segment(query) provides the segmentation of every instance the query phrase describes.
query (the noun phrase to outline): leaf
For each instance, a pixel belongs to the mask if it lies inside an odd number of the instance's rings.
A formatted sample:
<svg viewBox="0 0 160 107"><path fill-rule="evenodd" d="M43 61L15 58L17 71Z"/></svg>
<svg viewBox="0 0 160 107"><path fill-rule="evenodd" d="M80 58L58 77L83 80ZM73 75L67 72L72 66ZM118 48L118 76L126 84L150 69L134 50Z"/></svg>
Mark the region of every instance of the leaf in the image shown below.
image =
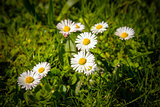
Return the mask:
<svg viewBox="0 0 160 107"><path fill-rule="evenodd" d="M60 75L61 71L55 67L54 69L53 67L49 73L49 76L53 77L51 76L56 75Z"/></svg>
<svg viewBox="0 0 160 107"><path fill-rule="evenodd" d="M50 86L51 87L50 85L46 83L44 86L46 91L47 90L49 93L51 90Z"/></svg>
<svg viewBox="0 0 160 107"><path fill-rule="evenodd" d="M72 52L76 52L75 44L70 40L67 40L66 44L65 45L65 51L67 51L68 53L68 51ZM69 46L70 44L70 48L69 50ZM69 42L70 42L70 43L69 44Z"/></svg>
<svg viewBox="0 0 160 107"><path fill-rule="evenodd" d="M50 0L49 4L48 17L48 24L51 25L53 24L53 5L52 0Z"/></svg>
<svg viewBox="0 0 160 107"><path fill-rule="evenodd" d="M60 21L63 15L67 13L69 9L70 8L80 0L68 0L63 7L63 9L62 9L60 14L59 15L57 19L57 21Z"/></svg>
<svg viewBox="0 0 160 107"><path fill-rule="evenodd" d="M79 93L82 83L83 82L79 81L76 86L75 93L77 95Z"/></svg>
<svg viewBox="0 0 160 107"><path fill-rule="evenodd" d="M41 91L39 91L37 92L35 97L36 97L39 101L41 96Z"/></svg>
<svg viewBox="0 0 160 107"><path fill-rule="evenodd" d="M117 59L113 61L113 65L111 66L116 67L119 62Z"/></svg>
<svg viewBox="0 0 160 107"><path fill-rule="evenodd" d="M137 68L139 67L139 64L137 63L136 62L134 66Z"/></svg>
<svg viewBox="0 0 160 107"><path fill-rule="evenodd" d="M153 51L148 51L150 52L140 53L142 52L137 52L137 55L134 56L130 59L133 59L137 57L148 55L153 53Z"/></svg>
<svg viewBox="0 0 160 107"><path fill-rule="evenodd" d="M63 46L65 45L60 44L58 48L59 52L58 50L59 54L59 59L61 63L62 66L64 63L63 57L64 53L64 47Z"/></svg>
<svg viewBox="0 0 160 107"><path fill-rule="evenodd" d="M13 56L17 55L18 51L19 53L19 48L14 48L16 49L12 49L10 53L11 53L11 56Z"/></svg>
<svg viewBox="0 0 160 107"><path fill-rule="evenodd" d="M27 90L24 94L24 98L28 106L29 102L28 104L29 99L28 95L28 91Z"/></svg>
<svg viewBox="0 0 160 107"><path fill-rule="evenodd" d="M90 30L90 28L85 19L84 15L82 15L83 22L84 22L86 27L89 32Z"/></svg>
<svg viewBox="0 0 160 107"><path fill-rule="evenodd" d="M71 83L72 85L76 83L77 79L76 75L73 75L71 81Z"/></svg>
<svg viewBox="0 0 160 107"><path fill-rule="evenodd" d="M64 85L62 85L60 89L62 93L63 92L66 92L67 90L66 86Z"/></svg>

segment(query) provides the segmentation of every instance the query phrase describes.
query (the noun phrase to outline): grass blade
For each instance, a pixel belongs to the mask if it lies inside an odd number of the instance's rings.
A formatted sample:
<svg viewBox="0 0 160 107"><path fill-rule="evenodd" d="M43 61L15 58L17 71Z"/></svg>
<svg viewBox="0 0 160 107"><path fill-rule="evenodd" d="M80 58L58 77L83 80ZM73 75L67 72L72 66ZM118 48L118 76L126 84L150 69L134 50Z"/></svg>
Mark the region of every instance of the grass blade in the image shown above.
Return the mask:
<svg viewBox="0 0 160 107"><path fill-rule="evenodd" d="M52 0L50 0L49 4L48 17L48 24L51 25L53 24L53 5Z"/></svg>
<svg viewBox="0 0 160 107"><path fill-rule="evenodd" d="M61 11L61 12L58 17L57 20L58 21L60 21L63 15L66 14L69 9L70 8L80 0L68 0L65 4L62 10Z"/></svg>
<svg viewBox="0 0 160 107"><path fill-rule="evenodd" d="M35 11L35 6L28 1L30 0L23 0L23 4L30 14L34 16L37 20L42 22L44 25L44 22L41 18Z"/></svg>

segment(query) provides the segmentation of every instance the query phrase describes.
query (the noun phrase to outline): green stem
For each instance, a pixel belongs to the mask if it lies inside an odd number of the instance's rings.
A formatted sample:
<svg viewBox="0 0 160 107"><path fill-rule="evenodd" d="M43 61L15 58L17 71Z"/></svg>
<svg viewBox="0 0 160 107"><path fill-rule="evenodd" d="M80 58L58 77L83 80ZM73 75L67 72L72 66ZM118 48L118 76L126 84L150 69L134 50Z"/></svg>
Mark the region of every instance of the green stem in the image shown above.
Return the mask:
<svg viewBox="0 0 160 107"><path fill-rule="evenodd" d="M84 77L84 72L83 72L80 80L80 84L81 86L83 75Z"/></svg>
<svg viewBox="0 0 160 107"><path fill-rule="evenodd" d="M70 36L68 36L69 46L70 58L71 56L71 52L70 41Z"/></svg>
<svg viewBox="0 0 160 107"><path fill-rule="evenodd" d="M82 84L82 81L84 74L83 72L80 80L77 84L75 94L77 95L79 91Z"/></svg>

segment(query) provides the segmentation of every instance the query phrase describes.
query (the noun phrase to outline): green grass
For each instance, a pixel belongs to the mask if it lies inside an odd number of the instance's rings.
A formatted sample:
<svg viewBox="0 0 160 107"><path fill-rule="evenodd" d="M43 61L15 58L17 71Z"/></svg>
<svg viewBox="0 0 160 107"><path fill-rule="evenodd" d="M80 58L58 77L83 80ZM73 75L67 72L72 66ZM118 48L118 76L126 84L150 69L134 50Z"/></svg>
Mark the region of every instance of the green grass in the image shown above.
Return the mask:
<svg viewBox="0 0 160 107"><path fill-rule="evenodd" d="M21 1L19 0L1 0L0 13L0 83L0 106L7 106L66 106L70 107L75 106L97 106L95 107L104 106L160 106L160 55L160 32L160 17L159 10L160 2L157 0L152 1L142 0L67 0L42 0L38 1L26 0ZM90 50L96 59L96 62L100 70L89 76L88 77L74 71L70 65L70 56L68 44L69 44L68 40L61 35L56 27L57 23L65 19L70 19L76 22L80 22L86 26L84 32L89 32L91 27L95 24L105 20L109 25L108 30L103 33L97 35L98 43L95 49ZM41 83L37 87L30 91L26 91L19 86L18 87L17 80L19 75L25 71L30 70L37 64L44 61L51 63L51 69L47 76L41 80ZM135 37L126 41L121 40L116 36L114 34L117 28L123 26L127 26L133 28L135 31ZM71 33L70 38L74 41L79 33ZM71 51L76 51L74 42L69 41L71 42ZM80 79L82 85L78 87ZM105 72L102 75L101 72Z"/></svg>

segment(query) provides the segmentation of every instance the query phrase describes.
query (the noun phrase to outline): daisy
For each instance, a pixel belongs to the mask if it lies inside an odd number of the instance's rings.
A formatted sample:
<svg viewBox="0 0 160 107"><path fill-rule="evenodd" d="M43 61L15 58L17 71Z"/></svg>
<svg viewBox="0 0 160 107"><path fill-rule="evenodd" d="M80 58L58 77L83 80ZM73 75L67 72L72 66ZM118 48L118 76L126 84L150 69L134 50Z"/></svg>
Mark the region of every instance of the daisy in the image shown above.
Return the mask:
<svg viewBox="0 0 160 107"><path fill-rule="evenodd" d="M46 62L42 62L40 63L35 66L34 65L33 71L39 74L41 78L46 76L48 72L49 72L51 68L50 69L50 64Z"/></svg>
<svg viewBox="0 0 160 107"><path fill-rule="evenodd" d="M86 67L86 72L85 70L84 74L89 75L93 73L93 72L97 70L97 65L94 63L91 65L87 68Z"/></svg>
<svg viewBox="0 0 160 107"><path fill-rule="evenodd" d="M36 87L40 82L40 78L41 79L39 75L36 73L28 70L27 72L23 72L22 75L21 73L19 78L18 76L18 81L17 81L19 85L21 85L23 89L24 87L26 90L30 89L31 91L31 89Z"/></svg>
<svg viewBox="0 0 160 107"><path fill-rule="evenodd" d="M76 31L78 31L83 32L81 31L86 28L85 27L84 25L80 23L76 23L75 26L76 24Z"/></svg>
<svg viewBox="0 0 160 107"><path fill-rule="evenodd" d="M68 35L72 32L76 32L76 27L75 23L68 19L67 21L66 18L63 22L62 20L60 24L59 22L57 25L57 27L60 31L60 33L61 33L65 36L63 37L67 37L67 35Z"/></svg>
<svg viewBox="0 0 160 107"><path fill-rule="evenodd" d="M134 37L134 33L135 33L133 29L125 26L126 27L121 27L116 30L115 35L120 37L120 39L121 39L124 40L122 39L127 40L131 38Z"/></svg>
<svg viewBox="0 0 160 107"><path fill-rule="evenodd" d="M106 29L107 27L108 29L108 25L107 22L102 21L101 23L95 24L94 27L93 25L91 29L92 33L96 34L104 32Z"/></svg>
<svg viewBox="0 0 160 107"><path fill-rule="evenodd" d="M75 58L71 58L71 66L73 69L74 70L79 72L83 72L86 71L86 67L88 70L89 66L93 65L95 58L93 54L92 56L92 54L88 52L87 51L86 55L84 51L80 51L80 53L79 51L77 55L76 53L73 57Z"/></svg>
<svg viewBox="0 0 160 107"><path fill-rule="evenodd" d="M97 38L94 34L92 34L87 32L83 32L85 33L81 33L81 34L77 36L76 42L75 40L76 46L78 49L79 51L81 49L82 51L86 51L84 50L89 51L90 47L91 48L93 49L97 43L96 37Z"/></svg>

